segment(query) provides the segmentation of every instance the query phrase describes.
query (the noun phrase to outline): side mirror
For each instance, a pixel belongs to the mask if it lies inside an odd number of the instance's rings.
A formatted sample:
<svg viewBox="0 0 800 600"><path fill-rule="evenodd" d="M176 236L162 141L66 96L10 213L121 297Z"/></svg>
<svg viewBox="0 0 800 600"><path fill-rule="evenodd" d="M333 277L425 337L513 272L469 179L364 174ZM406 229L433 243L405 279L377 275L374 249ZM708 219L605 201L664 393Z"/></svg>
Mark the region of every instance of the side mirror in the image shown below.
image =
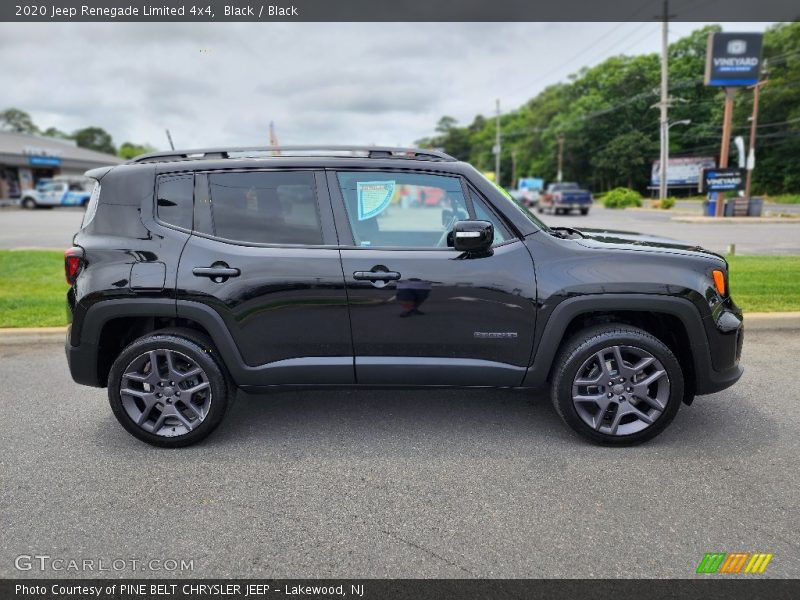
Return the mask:
<svg viewBox="0 0 800 600"><path fill-rule="evenodd" d="M474 220L456 222L453 229L453 245L455 250L463 252L482 252L487 250L491 247L494 237L494 229L492 223L486 221Z"/></svg>

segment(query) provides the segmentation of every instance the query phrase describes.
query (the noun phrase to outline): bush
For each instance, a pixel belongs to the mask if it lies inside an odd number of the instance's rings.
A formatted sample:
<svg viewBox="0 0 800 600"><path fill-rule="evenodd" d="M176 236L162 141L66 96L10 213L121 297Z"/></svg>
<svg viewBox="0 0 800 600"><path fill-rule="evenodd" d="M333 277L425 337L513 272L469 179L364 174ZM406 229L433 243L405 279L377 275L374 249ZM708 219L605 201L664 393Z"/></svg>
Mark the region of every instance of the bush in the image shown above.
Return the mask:
<svg viewBox="0 0 800 600"><path fill-rule="evenodd" d="M634 190L622 187L618 187L605 194L602 200L604 206L611 209L633 207L642 207L641 195Z"/></svg>
<svg viewBox="0 0 800 600"><path fill-rule="evenodd" d="M666 198L660 202L660 208L666 210L670 209L675 206L676 200L673 198Z"/></svg>

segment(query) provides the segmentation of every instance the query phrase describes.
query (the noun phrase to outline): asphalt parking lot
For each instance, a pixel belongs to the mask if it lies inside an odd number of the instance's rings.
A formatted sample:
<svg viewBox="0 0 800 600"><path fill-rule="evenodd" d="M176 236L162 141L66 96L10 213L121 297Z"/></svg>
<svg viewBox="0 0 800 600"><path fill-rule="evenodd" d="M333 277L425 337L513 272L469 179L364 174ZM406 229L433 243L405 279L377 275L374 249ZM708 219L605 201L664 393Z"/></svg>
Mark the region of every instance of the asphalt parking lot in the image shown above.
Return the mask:
<svg viewBox="0 0 800 600"><path fill-rule="evenodd" d="M716 252L725 253L729 244L736 243L736 254L760 254L765 255L800 254L800 219L793 223L715 223L709 224L676 222L670 219L676 214L672 211L607 210L596 204L588 216L572 215L544 215L542 220L553 226L566 225L576 227L605 228L631 231L672 238L701 245ZM79 228L84 212L79 208L61 208L50 210L28 211L16 208L5 208L0 211L0 248L50 248L62 250L70 246L73 234ZM686 202L681 210L694 205L696 214L700 214L698 203Z"/></svg>
<svg viewBox="0 0 800 600"><path fill-rule="evenodd" d="M572 434L560 422L545 396L519 391L340 391L282 392L267 396L240 396L218 431L202 445L173 451L152 448L129 436L113 419L103 390L77 386L70 381L61 346L0 346L0 521L2 525L0 577L85 576L92 573L16 571L13 559L23 553L82 559L193 559L195 577L692 577L705 552L771 552L776 554L763 577L800 577L800 550L799 387L795 384L800 340L796 332L749 332L744 349L745 376L735 387L683 407L669 429L645 446L617 449L592 446Z"/></svg>

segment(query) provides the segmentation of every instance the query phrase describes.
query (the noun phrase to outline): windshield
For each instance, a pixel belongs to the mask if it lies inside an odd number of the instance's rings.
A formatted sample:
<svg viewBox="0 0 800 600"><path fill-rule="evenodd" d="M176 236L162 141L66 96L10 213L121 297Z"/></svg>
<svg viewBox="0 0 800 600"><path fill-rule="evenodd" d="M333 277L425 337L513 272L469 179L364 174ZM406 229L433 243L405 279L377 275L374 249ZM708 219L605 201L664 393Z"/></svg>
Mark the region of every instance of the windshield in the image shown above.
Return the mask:
<svg viewBox="0 0 800 600"><path fill-rule="evenodd" d="M545 231L552 231L544 222L539 219L526 207L503 188L498 186L473 166L469 165L470 169L480 178L497 188L511 203L515 208L539 228Z"/></svg>

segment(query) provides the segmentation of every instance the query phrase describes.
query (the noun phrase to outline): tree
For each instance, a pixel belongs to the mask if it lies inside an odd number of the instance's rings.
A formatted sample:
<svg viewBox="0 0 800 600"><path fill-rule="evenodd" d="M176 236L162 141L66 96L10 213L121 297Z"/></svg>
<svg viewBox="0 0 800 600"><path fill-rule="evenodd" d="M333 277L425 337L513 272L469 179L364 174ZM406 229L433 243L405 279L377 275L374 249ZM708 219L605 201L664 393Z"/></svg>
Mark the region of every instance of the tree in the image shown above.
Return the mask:
<svg viewBox="0 0 800 600"><path fill-rule="evenodd" d="M42 132L42 136L48 137L66 139L70 139L70 135L67 133L56 128L51 126Z"/></svg>
<svg viewBox="0 0 800 600"><path fill-rule="evenodd" d="M111 135L103 129L99 127L89 127L77 130L71 135L79 147L85 148L108 154L116 154L116 148L114 147Z"/></svg>
<svg viewBox="0 0 800 600"><path fill-rule="evenodd" d="M28 113L19 109L13 108L9 108L0 113L0 129L17 133L31 134L35 134L39 131Z"/></svg>
<svg viewBox="0 0 800 600"><path fill-rule="evenodd" d="M147 144L140 145L127 141L120 146L117 155L120 157L128 160L140 155L153 152L157 149Z"/></svg>
<svg viewBox="0 0 800 600"><path fill-rule="evenodd" d="M638 129L618 135L603 148L598 151L590 162L604 179L608 187L615 187L622 184L631 189L640 189L647 185L647 176L648 157L654 153L657 147L657 143Z"/></svg>

